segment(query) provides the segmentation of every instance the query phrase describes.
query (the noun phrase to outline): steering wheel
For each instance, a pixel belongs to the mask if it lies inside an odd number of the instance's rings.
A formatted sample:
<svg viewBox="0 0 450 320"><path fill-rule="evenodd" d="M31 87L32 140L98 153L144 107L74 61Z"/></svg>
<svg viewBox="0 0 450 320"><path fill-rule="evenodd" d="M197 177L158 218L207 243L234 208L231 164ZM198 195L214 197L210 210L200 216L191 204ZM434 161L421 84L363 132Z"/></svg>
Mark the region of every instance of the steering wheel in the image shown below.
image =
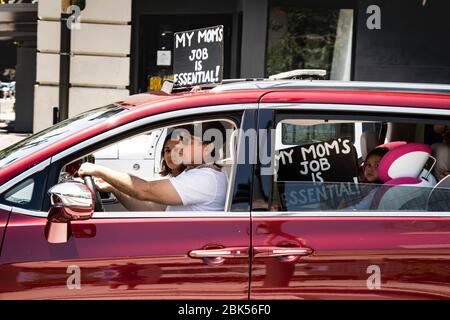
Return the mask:
<svg viewBox="0 0 450 320"><path fill-rule="evenodd" d="M83 179L85 183L92 192L93 190L94 196L94 212L105 212L99 191L95 188L95 185L92 176L84 176Z"/></svg>

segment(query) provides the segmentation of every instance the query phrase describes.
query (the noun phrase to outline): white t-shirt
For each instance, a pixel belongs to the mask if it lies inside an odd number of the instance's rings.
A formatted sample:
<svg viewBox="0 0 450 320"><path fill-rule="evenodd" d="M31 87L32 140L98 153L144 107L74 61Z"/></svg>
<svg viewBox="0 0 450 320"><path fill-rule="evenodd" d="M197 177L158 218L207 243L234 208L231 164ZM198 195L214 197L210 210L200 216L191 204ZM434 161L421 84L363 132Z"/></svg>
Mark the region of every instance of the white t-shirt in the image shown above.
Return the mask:
<svg viewBox="0 0 450 320"><path fill-rule="evenodd" d="M225 201L227 190L227 177L223 172L209 168L195 168L185 171L176 177L169 178L169 180L178 193L182 201L183 205L181 206L167 206L166 211L223 211L225 206Z"/></svg>

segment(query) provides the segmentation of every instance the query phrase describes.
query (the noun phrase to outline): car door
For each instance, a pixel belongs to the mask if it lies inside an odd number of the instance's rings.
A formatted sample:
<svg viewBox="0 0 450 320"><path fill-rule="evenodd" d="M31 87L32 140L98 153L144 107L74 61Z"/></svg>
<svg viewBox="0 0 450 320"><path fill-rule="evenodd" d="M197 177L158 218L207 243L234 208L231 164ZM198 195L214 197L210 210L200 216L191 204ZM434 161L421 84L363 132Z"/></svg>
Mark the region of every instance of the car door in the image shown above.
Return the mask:
<svg viewBox="0 0 450 320"><path fill-rule="evenodd" d="M72 222L71 229L72 235L67 243L49 244L44 235L47 212L42 212L13 208L9 222L0 259L0 275L2 279L7 276L9 280L1 285L0 299L61 299L70 298L117 299L121 298L154 299L247 299L249 293L250 221L249 206L252 167L247 165L235 165L233 169L227 208L224 212L179 212L171 214L164 212L96 212L91 220ZM244 105L235 106L198 108L182 117L178 111L176 121L180 122L211 117L233 118L241 129L254 128L256 119L255 109L242 112ZM48 188L53 184L62 164L63 158L50 166ZM158 126L175 121L169 113L158 117ZM101 137L96 137L92 143L97 143ZM82 144L89 148L89 141ZM147 123L151 124L153 120L149 118ZM114 136L104 136L111 140Z"/></svg>
<svg viewBox="0 0 450 320"><path fill-rule="evenodd" d="M0 254L3 241L3 236L6 229L8 220L9 220L9 216L11 211L11 208L6 206L1 206L0 204Z"/></svg>
<svg viewBox="0 0 450 320"><path fill-rule="evenodd" d="M258 154L265 154L272 149L273 162L260 161L256 169L254 184L252 215L252 243L253 249L250 299L409 299L450 298L450 268L450 215L448 206L449 190L443 188L440 197L446 208L439 210L414 204L398 209L394 208L400 197L390 201L391 209L378 209L372 205L363 210L341 204L344 199L359 196L363 186L355 181L355 171L347 172L346 164L355 162L350 158L342 158L344 162L325 154L317 155L316 162L311 161L304 163L287 149L278 149L286 145L304 144L305 154L311 151L310 146L318 146L320 142L349 139L354 147L358 136L348 137L353 133L343 128L344 124L355 124L359 121L370 123L382 122L419 123L427 121L424 113L429 112L429 124L438 121L449 122L450 112L441 109L439 120L431 115L433 111L408 108L390 108L390 112L386 114L386 108L349 105L280 105L261 105L259 116L259 130L268 130L269 139L260 140L258 145L267 150L260 150ZM310 181L296 179L300 172L310 175ZM418 187L401 187L407 196ZM426 196L427 205L436 203ZM437 190L423 188L427 193ZM283 134L282 139L272 135ZM320 161L320 156L327 160Z"/></svg>

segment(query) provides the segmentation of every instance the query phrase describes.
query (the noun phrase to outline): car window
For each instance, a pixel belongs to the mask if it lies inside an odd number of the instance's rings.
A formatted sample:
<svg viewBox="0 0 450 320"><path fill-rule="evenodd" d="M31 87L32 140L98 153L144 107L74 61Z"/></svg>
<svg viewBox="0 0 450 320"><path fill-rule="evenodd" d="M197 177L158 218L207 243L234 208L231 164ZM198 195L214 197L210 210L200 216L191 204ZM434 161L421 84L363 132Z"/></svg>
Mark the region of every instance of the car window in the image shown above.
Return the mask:
<svg viewBox="0 0 450 320"><path fill-rule="evenodd" d="M62 165L59 175L58 183L71 180L78 178L77 173L79 167L84 161L94 162L99 165L104 166L117 171L128 173L146 180L169 179L172 175L164 158L164 146L174 148L173 143L167 140L171 136L174 129L181 125L196 123L220 122L224 128L226 134L224 144L217 158L218 169L223 173L229 189L231 185L232 176L232 168L235 163L236 151L231 151L237 149L236 143L236 139L231 137L238 127L241 114L237 113L238 121L229 118L223 119L210 119L203 121L195 121L181 122L178 124L171 123L170 127L159 127L126 137L118 141L98 149L89 154L71 161ZM125 208L112 193L102 192L101 194L106 212L118 212L127 211ZM226 193L230 192L225 189Z"/></svg>
<svg viewBox="0 0 450 320"><path fill-rule="evenodd" d="M389 122L373 121L360 121L340 119L301 119L281 117L276 125L275 138L273 175L269 209L274 211L450 211L450 184L443 180L450 180L449 171L439 177L436 170L440 167L450 168L450 157L443 158L435 152L436 144L430 145L424 144L424 125ZM391 141L392 134L382 134L386 127L398 137L404 137L406 141ZM438 147L450 153L450 146L440 143ZM386 161L381 162L384 156Z"/></svg>
<svg viewBox="0 0 450 320"><path fill-rule="evenodd" d="M23 181L19 183L15 186L8 190L0 196L0 203L11 206L19 208L38 211L42 210L44 196L45 194L45 187L47 176L48 169L42 171L37 173Z"/></svg>
<svg viewBox="0 0 450 320"><path fill-rule="evenodd" d="M27 180L17 186L5 194L5 200L8 202L17 204L21 205L26 205L30 203L32 199L33 191L34 191L35 183L33 179L27 179Z"/></svg>
<svg viewBox="0 0 450 320"><path fill-rule="evenodd" d="M113 116L126 110L125 108L114 105L110 105L105 107L94 109L74 117L61 122L43 131L33 135L7 148L0 151L0 168L4 167L13 163L19 159L30 154L63 138L104 121Z"/></svg>
<svg viewBox="0 0 450 320"><path fill-rule="evenodd" d="M309 125L293 124L288 122L281 124L282 133L282 142L286 145L299 145L330 140L338 136L342 136L350 138L351 141L354 141L354 123L331 124L327 123L323 124L321 123L313 125Z"/></svg>

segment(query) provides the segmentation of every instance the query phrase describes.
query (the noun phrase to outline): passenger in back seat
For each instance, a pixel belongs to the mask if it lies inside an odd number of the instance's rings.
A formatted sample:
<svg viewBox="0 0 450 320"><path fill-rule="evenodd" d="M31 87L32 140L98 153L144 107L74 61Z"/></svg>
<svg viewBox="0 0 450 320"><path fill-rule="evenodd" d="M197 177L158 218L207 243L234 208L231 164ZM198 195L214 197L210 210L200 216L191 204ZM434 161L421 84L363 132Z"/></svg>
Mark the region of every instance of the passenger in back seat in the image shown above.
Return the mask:
<svg viewBox="0 0 450 320"><path fill-rule="evenodd" d="M432 154L436 159L436 163L433 169L433 174L439 182L441 180L450 174L450 148L447 144L441 143L436 143L432 145Z"/></svg>
<svg viewBox="0 0 450 320"><path fill-rule="evenodd" d="M378 168L382 158L390 149L383 147L378 147L369 152L364 162L364 167L363 165L364 173L363 180L359 182L369 184L382 184L378 174ZM361 200L361 201L353 205L343 208L343 210L365 210L370 209L373 199L378 188L374 186L368 186L363 185L360 189L365 196Z"/></svg>
<svg viewBox="0 0 450 320"><path fill-rule="evenodd" d="M364 181L360 182L371 183L382 183L378 175L378 167L382 158L389 150L388 148L380 147L374 149L370 152L368 154L364 162L363 168L364 170Z"/></svg>

